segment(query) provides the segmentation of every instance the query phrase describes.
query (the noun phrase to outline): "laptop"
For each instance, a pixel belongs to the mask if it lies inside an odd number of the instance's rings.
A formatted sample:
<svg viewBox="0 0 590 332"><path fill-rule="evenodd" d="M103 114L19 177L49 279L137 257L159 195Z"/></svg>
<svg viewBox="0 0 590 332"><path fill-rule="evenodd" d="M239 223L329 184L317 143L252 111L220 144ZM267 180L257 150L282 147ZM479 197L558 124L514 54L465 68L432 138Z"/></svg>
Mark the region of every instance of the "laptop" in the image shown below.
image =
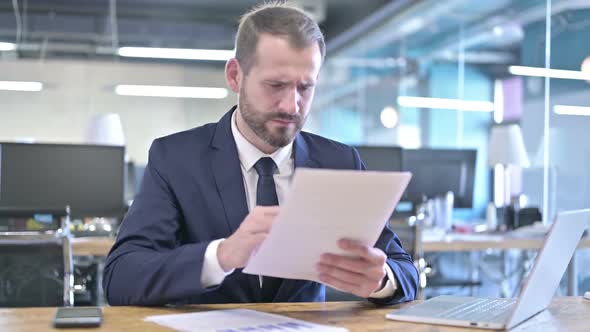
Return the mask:
<svg viewBox="0 0 590 332"><path fill-rule="evenodd" d="M511 328L521 323L547 308L551 301L554 294L584 232L590 225L590 209L559 213L549 232L544 244L537 257L534 266L525 281L522 290L517 298L490 299L471 297L447 296L439 296L409 307L396 310L386 314L386 318L399 321L501 330Z"/></svg>

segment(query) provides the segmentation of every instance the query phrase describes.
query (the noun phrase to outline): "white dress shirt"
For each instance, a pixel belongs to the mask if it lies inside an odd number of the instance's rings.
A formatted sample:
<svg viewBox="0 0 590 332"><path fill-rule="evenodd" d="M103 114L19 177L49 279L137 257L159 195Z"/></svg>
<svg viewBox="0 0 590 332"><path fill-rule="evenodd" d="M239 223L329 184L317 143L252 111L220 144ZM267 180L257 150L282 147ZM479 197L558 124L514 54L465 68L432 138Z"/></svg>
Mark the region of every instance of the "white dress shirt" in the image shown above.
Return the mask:
<svg viewBox="0 0 590 332"><path fill-rule="evenodd" d="M268 157L272 158L278 168L278 172L273 176L276 188L277 196L280 205L288 189L294 170L293 147L293 143L279 149L272 154L268 155L261 151L248 141L239 131L236 124L236 110L232 116L231 123L231 128L237 149L245 187L248 209L251 210L256 206L256 192L258 176L254 166L259 159L264 157ZM231 274L233 270L226 272L222 269L217 258L217 249L220 242L225 239L218 239L210 243L207 248L205 253L204 262L201 274L201 282L204 287L210 287L220 284L227 275ZM384 298L392 295L397 287L393 273L387 265L386 270L388 278L386 285L380 290L372 294L371 297L376 298Z"/></svg>

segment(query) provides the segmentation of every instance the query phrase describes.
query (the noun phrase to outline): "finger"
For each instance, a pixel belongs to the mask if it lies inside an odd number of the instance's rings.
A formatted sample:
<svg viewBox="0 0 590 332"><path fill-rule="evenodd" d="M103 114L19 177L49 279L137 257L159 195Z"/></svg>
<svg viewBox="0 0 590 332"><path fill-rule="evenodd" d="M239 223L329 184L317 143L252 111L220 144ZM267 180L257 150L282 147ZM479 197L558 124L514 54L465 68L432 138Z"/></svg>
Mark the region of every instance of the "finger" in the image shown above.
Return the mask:
<svg viewBox="0 0 590 332"><path fill-rule="evenodd" d="M369 282L361 285L355 285L348 282L329 275L320 274L320 281L330 286L343 291L351 293L360 297L367 298L374 292L372 291L379 287L380 283L373 282Z"/></svg>
<svg viewBox="0 0 590 332"><path fill-rule="evenodd" d="M270 215L262 214L252 214L247 217L247 223L245 223L245 227L248 232L252 233L256 233L263 232L268 233L272 227L276 219L276 215L268 214Z"/></svg>
<svg viewBox="0 0 590 332"><path fill-rule="evenodd" d="M329 275L320 274L319 277L320 281L325 284L342 291L352 293L356 295L360 296L362 295L359 295L360 290L357 285L351 284L344 281L338 279Z"/></svg>
<svg viewBox="0 0 590 332"><path fill-rule="evenodd" d="M383 265L386 260L386 255L380 249L367 246L354 240L346 239L341 239L338 243L341 249L363 258L375 264Z"/></svg>
<svg viewBox="0 0 590 332"><path fill-rule="evenodd" d="M373 265L367 261L363 259L358 257L354 257L331 254L323 254L320 258L320 263L334 266L354 272L363 273L370 269Z"/></svg>
<svg viewBox="0 0 590 332"><path fill-rule="evenodd" d="M267 236L267 234L262 233L247 235L235 240L238 242L234 249L234 255L250 255L263 243Z"/></svg>
<svg viewBox="0 0 590 332"><path fill-rule="evenodd" d="M353 272L348 270L342 269L336 266L318 263L316 266L317 271L321 274L330 276L354 285L363 285L366 281L366 276L360 273Z"/></svg>
<svg viewBox="0 0 590 332"><path fill-rule="evenodd" d="M252 213L257 215L270 216L274 216L278 215L280 209L279 206L257 206L253 209Z"/></svg>
<svg viewBox="0 0 590 332"><path fill-rule="evenodd" d="M250 234L268 234L270 231L272 227L273 222L270 220L256 219L258 220L254 220L248 224L246 229L249 235Z"/></svg>
<svg viewBox="0 0 590 332"><path fill-rule="evenodd" d="M260 233L256 234L252 234L254 235L248 237L246 241L246 242L250 248L259 247L262 243L267 238L267 234L265 233Z"/></svg>
<svg viewBox="0 0 590 332"><path fill-rule="evenodd" d="M258 234L251 236L248 240L248 250L250 250L251 255L255 254L258 250L266 238L268 234Z"/></svg>
<svg viewBox="0 0 590 332"><path fill-rule="evenodd" d="M321 255L322 257L319 264L336 268L363 275L368 279L374 281L380 281L386 275L383 265L378 265L370 263L363 259L349 257L330 254Z"/></svg>

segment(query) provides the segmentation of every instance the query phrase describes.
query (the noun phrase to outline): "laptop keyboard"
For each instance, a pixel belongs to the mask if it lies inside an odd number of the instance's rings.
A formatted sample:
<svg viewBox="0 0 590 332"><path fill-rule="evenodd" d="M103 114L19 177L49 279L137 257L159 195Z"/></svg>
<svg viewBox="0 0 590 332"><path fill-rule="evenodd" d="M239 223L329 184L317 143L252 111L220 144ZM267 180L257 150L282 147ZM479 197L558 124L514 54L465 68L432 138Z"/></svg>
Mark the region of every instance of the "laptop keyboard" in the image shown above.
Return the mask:
<svg viewBox="0 0 590 332"><path fill-rule="evenodd" d="M478 300L454 307L446 311L437 314L436 317L444 319L457 320L477 321L494 322L504 322L507 318L516 302L514 299L478 299Z"/></svg>

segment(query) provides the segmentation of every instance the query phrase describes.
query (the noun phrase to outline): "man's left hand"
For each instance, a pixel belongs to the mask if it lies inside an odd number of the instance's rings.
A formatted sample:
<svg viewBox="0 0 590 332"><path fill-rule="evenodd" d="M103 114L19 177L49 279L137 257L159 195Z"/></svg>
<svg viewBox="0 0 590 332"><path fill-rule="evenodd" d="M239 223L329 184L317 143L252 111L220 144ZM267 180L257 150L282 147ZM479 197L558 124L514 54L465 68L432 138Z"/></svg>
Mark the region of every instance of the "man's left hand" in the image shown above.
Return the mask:
<svg viewBox="0 0 590 332"><path fill-rule="evenodd" d="M340 248L350 253L352 256L346 256L327 253L322 255L320 261L317 265L320 280L324 283L343 291L349 292L360 297L366 298L376 291L381 289L386 273L386 261L387 257L384 252L377 248L370 247L353 240L343 239L338 242Z"/></svg>

